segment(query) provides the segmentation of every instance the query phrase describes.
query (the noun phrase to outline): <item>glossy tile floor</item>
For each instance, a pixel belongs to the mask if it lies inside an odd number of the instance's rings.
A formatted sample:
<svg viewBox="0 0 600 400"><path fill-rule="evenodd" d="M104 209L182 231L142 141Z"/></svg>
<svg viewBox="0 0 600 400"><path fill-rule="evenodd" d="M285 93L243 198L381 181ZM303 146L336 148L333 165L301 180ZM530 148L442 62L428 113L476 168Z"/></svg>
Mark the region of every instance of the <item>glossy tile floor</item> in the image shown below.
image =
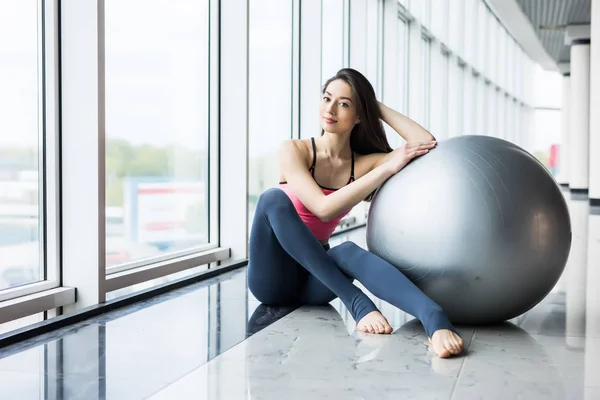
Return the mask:
<svg viewBox="0 0 600 400"><path fill-rule="evenodd" d="M590 209L586 200L569 200L574 235L571 255L562 279L546 299L526 314L498 326L481 328L459 327L466 342L466 353L460 358L441 360L430 353L420 324L410 316L381 301L376 301L394 327L393 335L358 334L347 311L337 299L325 307L303 307L295 310L266 307L259 304L247 290L245 268L231 273L0 351L0 399L270 399L600 399L600 235L600 211ZM360 229L335 239L334 246L345 239L364 245L364 230Z"/></svg>

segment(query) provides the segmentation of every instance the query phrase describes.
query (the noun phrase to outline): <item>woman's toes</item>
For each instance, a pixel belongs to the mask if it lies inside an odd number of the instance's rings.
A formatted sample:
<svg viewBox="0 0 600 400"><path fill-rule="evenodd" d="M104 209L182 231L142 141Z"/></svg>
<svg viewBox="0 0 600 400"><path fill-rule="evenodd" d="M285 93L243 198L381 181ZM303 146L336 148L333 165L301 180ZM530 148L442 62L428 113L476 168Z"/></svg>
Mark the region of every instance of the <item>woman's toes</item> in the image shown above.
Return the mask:
<svg viewBox="0 0 600 400"><path fill-rule="evenodd" d="M449 341L447 340L446 339L443 343L444 348L450 353L452 354L454 351L453 347Z"/></svg>
<svg viewBox="0 0 600 400"><path fill-rule="evenodd" d="M453 353L456 354L460 353L462 349L461 343L456 340L453 340L451 344L452 345Z"/></svg>

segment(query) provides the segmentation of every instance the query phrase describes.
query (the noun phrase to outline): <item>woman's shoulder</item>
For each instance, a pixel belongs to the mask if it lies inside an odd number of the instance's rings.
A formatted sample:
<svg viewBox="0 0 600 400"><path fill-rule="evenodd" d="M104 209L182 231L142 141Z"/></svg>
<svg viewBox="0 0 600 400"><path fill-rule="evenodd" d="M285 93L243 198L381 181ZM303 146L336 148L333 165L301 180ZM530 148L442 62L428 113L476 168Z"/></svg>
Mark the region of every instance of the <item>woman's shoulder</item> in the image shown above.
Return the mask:
<svg viewBox="0 0 600 400"><path fill-rule="evenodd" d="M311 139L286 139L281 142L279 147L279 151L284 153L293 152L305 156L310 153L312 146Z"/></svg>
<svg viewBox="0 0 600 400"><path fill-rule="evenodd" d="M281 142L278 151L280 157L291 158L300 158L305 162L309 162L312 158L312 148L311 139L287 139L282 141Z"/></svg>

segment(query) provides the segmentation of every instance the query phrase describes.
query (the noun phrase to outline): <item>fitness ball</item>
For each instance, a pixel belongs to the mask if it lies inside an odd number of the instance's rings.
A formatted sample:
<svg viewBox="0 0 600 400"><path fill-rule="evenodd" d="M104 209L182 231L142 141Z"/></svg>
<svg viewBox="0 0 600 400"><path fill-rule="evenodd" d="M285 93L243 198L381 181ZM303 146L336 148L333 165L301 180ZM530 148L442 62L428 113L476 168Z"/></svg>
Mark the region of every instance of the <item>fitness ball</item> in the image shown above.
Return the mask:
<svg viewBox="0 0 600 400"><path fill-rule="evenodd" d="M443 308L453 323L475 325L499 323L518 316L535 306L551 291L564 271L571 245L571 228L567 203L553 177L541 163L525 150L505 140L484 136L464 136L440 141L428 154L412 160L405 168L386 181L376 192L369 210L367 225L367 246L370 251L394 265L428 296Z"/></svg>

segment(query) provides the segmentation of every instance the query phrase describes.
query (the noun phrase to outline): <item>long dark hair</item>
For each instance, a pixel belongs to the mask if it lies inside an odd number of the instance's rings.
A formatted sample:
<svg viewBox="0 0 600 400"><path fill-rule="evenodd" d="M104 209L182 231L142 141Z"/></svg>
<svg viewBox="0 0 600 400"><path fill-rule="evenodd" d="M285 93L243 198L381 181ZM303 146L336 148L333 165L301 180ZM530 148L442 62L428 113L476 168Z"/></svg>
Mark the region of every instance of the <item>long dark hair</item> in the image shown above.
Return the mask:
<svg viewBox="0 0 600 400"><path fill-rule="evenodd" d="M381 116L374 89L365 76L356 70L349 68L345 68L340 70L324 84L322 91L323 95L331 82L339 79L344 81L352 87L357 107L360 122L356 124L351 133L350 144L352 151L363 155L375 153L387 153L393 150L388 143L384 128L380 119Z"/></svg>

